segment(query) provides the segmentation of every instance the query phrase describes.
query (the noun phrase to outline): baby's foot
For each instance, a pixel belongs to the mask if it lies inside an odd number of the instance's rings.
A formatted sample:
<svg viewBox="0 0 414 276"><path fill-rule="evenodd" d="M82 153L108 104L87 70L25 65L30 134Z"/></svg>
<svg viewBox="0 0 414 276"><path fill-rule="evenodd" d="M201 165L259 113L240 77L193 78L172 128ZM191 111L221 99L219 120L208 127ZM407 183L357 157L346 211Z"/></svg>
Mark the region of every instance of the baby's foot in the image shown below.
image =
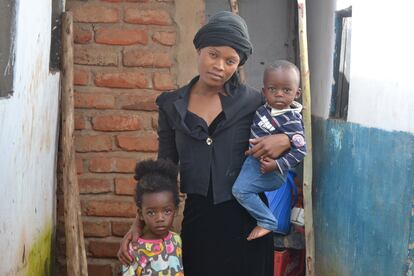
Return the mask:
<svg viewBox="0 0 414 276"><path fill-rule="evenodd" d="M247 238L247 240L251 240L256 239L262 237L271 232L271 231L260 226L256 226L251 232Z"/></svg>

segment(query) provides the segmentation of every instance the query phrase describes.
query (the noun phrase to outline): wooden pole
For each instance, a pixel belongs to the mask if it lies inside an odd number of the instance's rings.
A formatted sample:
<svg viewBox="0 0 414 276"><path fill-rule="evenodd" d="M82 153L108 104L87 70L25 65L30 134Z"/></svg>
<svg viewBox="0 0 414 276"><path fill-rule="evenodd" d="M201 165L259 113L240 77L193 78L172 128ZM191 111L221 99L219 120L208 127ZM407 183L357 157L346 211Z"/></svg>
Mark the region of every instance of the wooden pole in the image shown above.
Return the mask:
<svg viewBox="0 0 414 276"><path fill-rule="evenodd" d="M238 1L236 0L229 0L230 8L232 12L233 13L239 15L239 10ZM238 68L238 72L240 76L240 80L242 84L246 83L246 76L245 71L242 65Z"/></svg>
<svg viewBox="0 0 414 276"><path fill-rule="evenodd" d="M61 89L62 93L61 102L61 116L62 120L61 133L62 169L63 177L64 211L66 246L67 276L77 276L79 275L87 276L87 265L85 248L83 234L83 226L81 220L79 192L76 169L74 143L74 106L73 83L73 18L70 12L63 13L62 24L62 45L63 49L62 54Z"/></svg>
<svg viewBox="0 0 414 276"><path fill-rule="evenodd" d="M304 108L303 117L307 147L307 154L304 161L303 191L304 199L305 225L306 253L306 276L315 275L314 269L315 259L315 248L313 222L312 191L312 137L311 114L311 99L310 82L308 60L307 34L306 23L306 0L297 0L298 8L298 32L299 38L300 58L301 78L302 82L303 104Z"/></svg>

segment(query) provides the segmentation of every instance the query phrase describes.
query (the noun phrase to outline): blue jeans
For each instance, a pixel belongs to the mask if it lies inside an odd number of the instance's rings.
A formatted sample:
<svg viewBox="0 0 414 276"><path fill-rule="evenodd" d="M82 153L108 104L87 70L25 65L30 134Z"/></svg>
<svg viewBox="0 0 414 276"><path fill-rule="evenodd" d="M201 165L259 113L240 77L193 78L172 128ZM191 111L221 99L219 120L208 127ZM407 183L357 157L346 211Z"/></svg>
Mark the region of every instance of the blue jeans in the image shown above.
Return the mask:
<svg viewBox="0 0 414 276"><path fill-rule="evenodd" d="M276 172L272 172L264 174L260 173L260 161L253 157L249 156L245 160L239 175L234 184L232 190L233 195L237 200L250 214L253 217L257 220L257 225L272 231L277 231L277 222L272 212L271 211L260 198L258 194L267 191L271 191L277 189L286 181L286 177Z"/></svg>

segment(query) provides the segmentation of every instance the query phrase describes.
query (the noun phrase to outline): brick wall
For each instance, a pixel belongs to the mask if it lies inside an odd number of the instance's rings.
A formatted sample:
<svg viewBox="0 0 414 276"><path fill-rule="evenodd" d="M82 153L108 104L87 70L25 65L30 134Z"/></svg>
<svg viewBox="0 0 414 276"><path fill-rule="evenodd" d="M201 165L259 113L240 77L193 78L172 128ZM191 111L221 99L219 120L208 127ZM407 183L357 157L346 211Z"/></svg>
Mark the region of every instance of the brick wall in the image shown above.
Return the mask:
<svg viewBox="0 0 414 276"><path fill-rule="evenodd" d="M176 63L174 57L174 47L176 43L176 28L173 18L174 2L166 0L102 0L74 1L68 0L67 9L73 12L75 41L74 59L76 151L84 230L90 275L117 275L119 267L116 257L120 239L128 230L135 215L133 170L137 161L156 156L157 146L156 126L157 122L157 113L154 101L159 92L176 88ZM64 234L61 191L58 191L58 246L58 275L64 275Z"/></svg>

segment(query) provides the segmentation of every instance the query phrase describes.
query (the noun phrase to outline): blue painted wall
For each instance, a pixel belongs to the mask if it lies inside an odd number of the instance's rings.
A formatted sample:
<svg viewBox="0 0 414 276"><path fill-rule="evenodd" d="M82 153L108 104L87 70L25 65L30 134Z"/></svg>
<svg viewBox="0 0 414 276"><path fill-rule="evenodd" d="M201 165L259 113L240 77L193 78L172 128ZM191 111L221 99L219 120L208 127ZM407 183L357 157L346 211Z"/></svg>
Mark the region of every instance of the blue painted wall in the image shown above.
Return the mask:
<svg viewBox="0 0 414 276"><path fill-rule="evenodd" d="M388 276L407 275L409 258L413 259L413 250L409 250L409 246L414 240L414 221L412 214L414 195L414 135L402 132L389 132L373 128L367 128L359 125L336 120L326 120L314 117L313 121L314 161L314 218L316 249L316 275L321 276L350 275L354 276L363 275Z"/></svg>

